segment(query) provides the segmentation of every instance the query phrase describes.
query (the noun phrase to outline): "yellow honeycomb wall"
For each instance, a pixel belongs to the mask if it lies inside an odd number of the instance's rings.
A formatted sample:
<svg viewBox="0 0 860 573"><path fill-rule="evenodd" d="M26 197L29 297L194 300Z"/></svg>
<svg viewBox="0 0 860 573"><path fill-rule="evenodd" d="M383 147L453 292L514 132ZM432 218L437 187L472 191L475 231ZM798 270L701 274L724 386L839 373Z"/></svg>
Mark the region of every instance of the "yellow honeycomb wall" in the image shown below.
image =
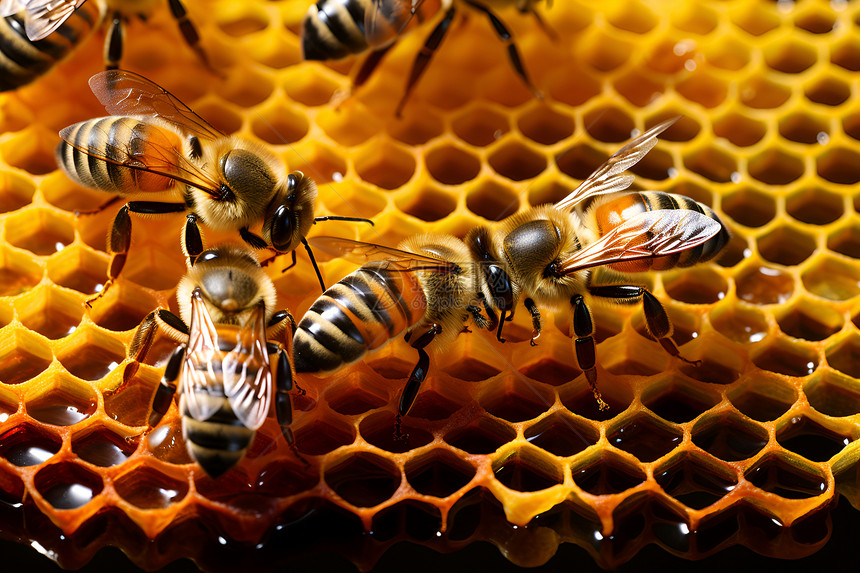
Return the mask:
<svg viewBox="0 0 860 573"><path fill-rule="evenodd" d="M537 348L530 347L527 313L519 312L503 345L486 331L462 335L445 354L432 357L430 375L404 423L407 441L393 440L394 404L416 357L400 340L327 379L301 377L293 429L305 463L287 448L273 419L266 422L244 463L218 480L207 478L185 453L175 407L151 433L146 426L149 405L171 345L160 339L146 364L131 375L125 350L139 321L156 306L176 308L172 290L185 268L178 242L183 216L134 220L133 245L122 279L90 311L81 304L106 281L105 235L118 206L76 217L103 204L107 195L77 187L56 170L53 153L61 127L104 114L85 81L101 68L102 32L93 36L66 62L31 86L0 98L0 532L37 545L67 567L81 566L106 544L122 548L135 563L150 569L186 556L215 569L228 548L251 562L273 557L256 544L302 527L302 516L328 516L336 528L374 531L360 543L339 547L365 568L401 538L445 551L488 540L517 565L540 565L564 542L582 545L601 566L618 566L649 542L692 559L741 543L763 554L794 558L814 552L829 538L829 512L840 493L859 507L860 367L860 202L853 193L860 178L860 6L846 2L652 1L553 2L543 30L533 18L503 10L534 83L546 96L537 101L511 70L504 49L483 17L464 9L399 119L392 115L409 68L431 25L406 33L365 87L348 95L354 62L302 63L298 31L308 0L198 0L188 5L218 76L203 67L183 45L165 7L146 22L131 22L123 65L162 84L223 131L259 140L320 183L320 213L373 218L375 226L322 222L313 231L392 245L415 232L438 231L462 236L471 226L564 197L633 134L671 116L683 116L634 170L639 186L684 194L714 207L735 234L719 262L641 278L667 306L684 356L704 362L698 369L671 358L649 339L638 308L596 307L599 385L611 409L599 411L573 359L567 313L549 314ZM300 317L319 293L311 266L302 252L297 266L283 274L288 258L269 267L282 303ZM322 264L329 285L355 267L344 260ZM236 237L206 232L208 244Z"/></svg>

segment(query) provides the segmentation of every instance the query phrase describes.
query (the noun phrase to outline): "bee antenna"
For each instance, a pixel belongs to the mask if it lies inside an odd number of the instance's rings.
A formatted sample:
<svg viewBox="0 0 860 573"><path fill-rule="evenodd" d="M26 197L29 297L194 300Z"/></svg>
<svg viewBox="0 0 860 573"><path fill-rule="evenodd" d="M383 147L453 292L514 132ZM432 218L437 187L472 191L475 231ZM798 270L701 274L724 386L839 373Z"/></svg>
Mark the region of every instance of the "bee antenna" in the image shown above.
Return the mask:
<svg viewBox="0 0 860 573"><path fill-rule="evenodd" d="M322 216L314 218L314 223L322 221L340 221L359 222L363 222L368 223L372 226L375 226L372 220L364 218L351 217L333 216Z"/></svg>
<svg viewBox="0 0 860 573"><path fill-rule="evenodd" d="M309 256L311 262L315 271L323 292L326 290L326 289L321 273L310 246L306 239L302 237L301 242L304 246Z"/></svg>

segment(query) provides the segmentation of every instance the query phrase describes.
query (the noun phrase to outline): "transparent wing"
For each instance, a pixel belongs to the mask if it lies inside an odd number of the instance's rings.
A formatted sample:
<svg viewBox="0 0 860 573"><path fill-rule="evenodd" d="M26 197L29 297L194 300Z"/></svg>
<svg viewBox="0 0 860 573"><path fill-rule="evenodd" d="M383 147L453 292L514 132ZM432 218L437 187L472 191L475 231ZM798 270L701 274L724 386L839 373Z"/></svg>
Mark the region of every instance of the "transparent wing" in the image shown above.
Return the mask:
<svg viewBox="0 0 860 573"><path fill-rule="evenodd" d="M25 24L25 31L30 41L37 41L43 39L60 27L85 0L31 0L26 3Z"/></svg>
<svg viewBox="0 0 860 573"><path fill-rule="evenodd" d="M423 0L417 0L414 5L408 0L373 0L371 5L365 11L364 26L365 38L370 46L376 48L381 47L389 43L398 36L409 22Z"/></svg>
<svg viewBox="0 0 860 573"><path fill-rule="evenodd" d="M225 136L166 90L143 76L126 70L107 70L93 75L89 81L90 88L111 115L133 115L157 117L176 126L186 133L195 135L200 138L212 140Z"/></svg>
<svg viewBox="0 0 860 573"><path fill-rule="evenodd" d="M375 244L328 236L320 236L307 239L312 247L323 251L332 255L339 256L360 264L376 261L387 262L393 266L405 270L436 270L440 272L448 272L455 271L458 267L456 263L424 254L420 254Z"/></svg>
<svg viewBox="0 0 860 573"><path fill-rule="evenodd" d="M578 251L571 257L560 264L557 270L563 275L596 266L674 254L702 244L720 231L721 225L713 219L694 211L676 210L656 210L638 214L613 229L597 241Z"/></svg>
<svg viewBox="0 0 860 573"><path fill-rule="evenodd" d="M15 14L26 8L26 0L0 0L0 17L7 17Z"/></svg>
<svg viewBox="0 0 860 573"><path fill-rule="evenodd" d="M260 303L255 309L248 323L240 330L236 348L225 356L222 362L224 390L234 413L244 426L252 430L258 429L266 419L270 406L272 395L273 374L271 370L266 345L266 330L264 305Z"/></svg>
<svg viewBox="0 0 860 573"><path fill-rule="evenodd" d="M191 318L189 328L189 340L180 381L181 393L189 413L194 420L203 421L211 417L220 407L219 400L206 399L209 394L217 394L217 389L221 384L219 340L216 328L201 297L199 290L195 289L191 303Z"/></svg>
<svg viewBox="0 0 860 573"><path fill-rule="evenodd" d="M571 193L555 205L556 210L570 209L586 199L627 189L634 180L634 176L623 173L639 161L657 144L657 136L677 121L680 118L676 117L653 127L623 147L609 158L604 164L599 167Z"/></svg>
<svg viewBox="0 0 860 573"><path fill-rule="evenodd" d="M220 184L206 172L198 167L183 155L181 148L177 147L176 135L154 124L145 124L146 128L132 134L128 140L118 143L103 129L99 138L92 135L100 130L94 125L89 140L93 143L84 147L75 142L73 136L78 124L62 129L58 134L69 145L88 156L124 167L163 176L173 180L199 189L214 197L220 197Z"/></svg>

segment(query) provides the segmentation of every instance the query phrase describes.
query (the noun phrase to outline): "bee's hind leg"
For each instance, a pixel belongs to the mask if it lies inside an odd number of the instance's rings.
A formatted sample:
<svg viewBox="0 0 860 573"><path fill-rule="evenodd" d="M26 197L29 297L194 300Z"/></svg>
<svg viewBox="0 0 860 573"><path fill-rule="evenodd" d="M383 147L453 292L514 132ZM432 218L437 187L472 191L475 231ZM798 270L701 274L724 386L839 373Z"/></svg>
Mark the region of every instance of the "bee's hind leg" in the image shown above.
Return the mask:
<svg viewBox="0 0 860 573"><path fill-rule="evenodd" d="M594 328L590 311L582 295L577 294L571 298L572 314L572 329L576 336L574 344L578 365L585 375L600 410L605 410L609 408L608 404L603 400L601 394L596 385L597 378L596 369L596 350L593 336Z"/></svg>
<svg viewBox="0 0 860 573"><path fill-rule="evenodd" d="M429 357L424 349L442 330L441 325L434 323L429 330L413 341L411 345L418 353L419 358L402 391L395 423L395 439L402 440L408 437L401 432L402 417L406 415L413 405L421 384L426 377L429 367Z"/></svg>

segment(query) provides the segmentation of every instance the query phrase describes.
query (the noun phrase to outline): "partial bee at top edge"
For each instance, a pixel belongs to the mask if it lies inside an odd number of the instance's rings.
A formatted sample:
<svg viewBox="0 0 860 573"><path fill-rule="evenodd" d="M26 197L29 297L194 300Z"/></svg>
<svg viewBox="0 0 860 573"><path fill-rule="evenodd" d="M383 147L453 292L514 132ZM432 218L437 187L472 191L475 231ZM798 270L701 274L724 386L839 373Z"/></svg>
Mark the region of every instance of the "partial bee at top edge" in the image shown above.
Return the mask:
<svg viewBox="0 0 860 573"><path fill-rule="evenodd" d="M643 158L657 143L657 136L676 122L676 118L656 125L620 149L566 197L555 204L534 207L494 224L472 228L464 240L485 274L483 297L491 319L499 312L497 338L503 342L503 327L521 300L531 315L534 329L532 344L541 332L540 307L560 308L569 305L571 312L571 332L578 364L592 388L601 408L606 407L596 387L596 355L593 335L595 331L588 303L593 299L625 304L642 302L648 331L669 354L687 362L672 339L673 327L663 306L646 288L629 282L628 274L688 267L714 258L730 240L729 230L712 209L685 196L657 191L626 191L635 178L625 172Z"/></svg>
<svg viewBox="0 0 860 573"><path fill-rule="evenodd" d="M148 426L155 427L168 410L175 394L178 394L183 435L190 456L212 477L219 477L241 460L273 406L286 443L293 447L291 396L293 376L288 354L296 324L287 310L275 312L277 297L274 285L250 250L242 245L223 244L203 251L179 283L176 293L180 317L163 308L150 313L137 329L129 349L129 356L135 360L127 366L124 376L129 379L150 350L157 330L178 343L165 368L164 376L154 395ZM270 362L270 354L275 356L275 363Z"/></svg>
<svg viewBox="0 0 860 573"><path fill-rule="evenodd" d="M426 4L440 4L436 11L428 10L424 0L319 0L308 9L302 24L302 43L303 55L306 60L334 60L369 52L353 82L354 88L362 85L370 76L385 54L402 34L412 29L413 21L433 17L437 13L443 14L426 37L424 46L415 57L404 92L394 113L399 116L408 98L449 31L458 9L463 7L477 12L486 18L499 39L506 47L511 66L529 90L540 99L542 93L533 85L513 37L507 26L493 11L498 8L514 7L522 13L531 14L548 31L536 8L544 0L430 0Z"/></svg>
<svg viewBox="0 0 860 573"><path fill-rule="evenodd" d="M268 249L273 257L290 252L295 265L295 248L304 244L323 291L325 286L311 249L305 238L313 224L322 220L360 221L373 224L367 219L314 215L317 190L314 181L299 171L288 173L282 161L268 147L240 137L224 135L166 90L140 75L122 70L110 70L93 75L89 83L94 94L112 115L80 122L60 131L61 140L56 152L58 165L74 183L117 195L99 209L128 196L146 197L157 192L171 192L178 202L139 200L128 201L117 213L108 237L107 248L111 258L105 288L88 303L101 297L123 269L131 243L132 213L147 215L186 213L187 217L181 241L183 249L192 262L204 249L199 226L201 222L214 230L236 231L247 244L256 249Z"/></svg>
<svg viewBox="0 0 860 573"><path fill-rule="evenodd" d="M108 27L104 50L104 62L107 69L119 68L124 49L125 25L133 15L145 20L163 0L0 0L0 91L8 91L27 85L46 73L56 64L71 54L75 47L86 40L104 21ZM207 68L212 69L199 41L199 35L180 0L167 0L172 15L176 21L185 42Z"/></svg>

